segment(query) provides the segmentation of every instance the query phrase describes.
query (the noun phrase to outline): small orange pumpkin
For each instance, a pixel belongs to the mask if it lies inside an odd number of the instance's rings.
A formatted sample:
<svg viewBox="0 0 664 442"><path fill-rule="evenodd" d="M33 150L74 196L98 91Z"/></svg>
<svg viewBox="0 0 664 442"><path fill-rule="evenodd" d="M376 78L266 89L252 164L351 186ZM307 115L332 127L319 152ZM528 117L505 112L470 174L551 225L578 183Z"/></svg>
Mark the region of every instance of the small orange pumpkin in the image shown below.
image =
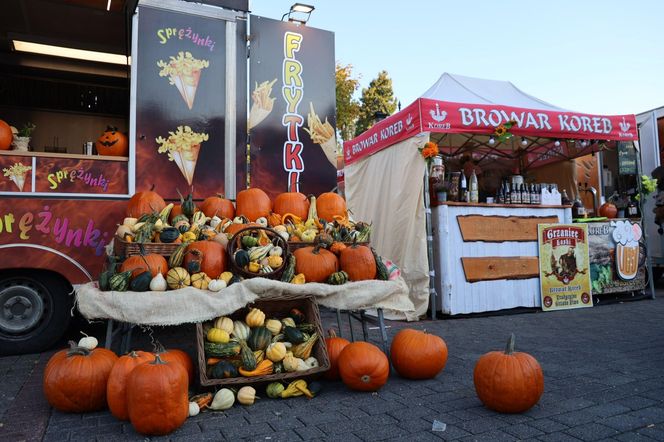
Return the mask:
<svg viewBox="0 0 664 442"><path fill-rule="evenodd" d="M344 270L349 276L349 280L354 281L371 280L376 278L377 271L375 258L370 248L366 246L355 244L342 250L339 258L341 270Z"/></svg>
<svg viewBox="0 0 664 442"><path fill-rule="evenodd" d="M157 213L161 211L166 205L165 201L158 193L154 192L154 185L150 190L138 192L132 196L127 205L125 216L128 217L139 218L143 215Z"/></svg>
<svg viewBox="0 0 664 442"><path fill-rule="evenodd" d="M115 362L109 376L107 384L107 400L110 411L118 420L129 420L126 399L126 388L128 376L135 367L154 359L154 355L150 353L141 351L134 351L122 356Z"/></svg>
<svg viewBox="0 0 664 442"><path fill-rule="evenodd" d="M291 213L303 219L306 219L308 214L310 203L306 196L299 192L287 192L277 195L274 201L274 212L282 216L288 213Z"/></svg>
<svg viewBox="0 0 664 442"><path fill-rule="evenodd" d="M96 141L96 147L97 151L100 155L113 156L128 156L129 149L127 137L115 127L108 126L106 130Z"/></svg>
<svg viewBox="0 0 664 442"><path fill-rule="evenodd" d="M293 253L296 259L295 274L303 273L307 282L325 282L330 275L338 271L339 265L337 257L329 251L318 246L313 247L309 246L296 249Z"/></svg>
<svg viewBox="0 0 664 442"><path fill-rule="evenodd" d="M338 360L340 354L345 347L351 343L347 340L337 336L333 329L328 332L329 336L325 340L326 347L328 352L330 363L330 369L324 373L324 377L329 380L338 380L340 377L339 373Z"/></svg>
<svg viewBox="0 0 664 442"><path fill-rule="evenodd" d="M156 254L147 254L145 255L134 255L127 258L120 266L120 272L130 271L132 272L131 277L133 278L145 271L149 270L153 278L159 273L160 273L165 277L169 269L168 263L162 255Z"/></svg>
<svg viewBox="0 0 664 442"><path fill-rule="evenodd" d="M13 134L11 128L11 126L4 121L0 119L0 150L9 150L13 139Z"/></svg>
<svg viewBox="0 0 664 442"><path fill-rule="evenodd" d="M316 206L318 217L327 221L331 222L335 220L334 216L339 216L345 218L348 216L347 208L345 200L339 194L331 192L327 192L320 195L316 200Z"/></svg>
<svg viewBox="0 0 664 442"><path fill-rule="evenodd" d="M251 188L240 191L237 195L236 202L236 215L243 215L251 221L255 221L258 218L263 217L267 217L272 209L272 202L267 194L262 190L258 188Z"/></svg>
<svg viewBox="0 0 664 442"><path fill-rule="evenodd" d="M403 329L394 336L390 349L390 356L394 367L401 377L412 379L429 379L433 378L445 367L448 357L448 350L446 344L443 339L438 336L421 331L412 329Z"/></svg>
<svg viewBox="0 0 664 442"><path fill-rule="evenodd" d="M192 250L197 250L202 257L200 267L200 271L204 272L209 277L213 279L217 278L226 270L227 262L227 256L225 247L221 244L215 241L204 240L194 242L188 245L184 259L185 268L188 268L189 263L196 258L194 254L187 253Z"/></svg>
<svg viewBox="0 0 664 442"><path fill-rule="evenodd" d="M382 387L388 380L390 368L388 358L379 348L372 344L360 341L348 344L341 352L338 359L339 372L345 385L354 390L365 391L376 391Z"/></svg>
<svg viewBox="0 0 664 442"><path fill-rule="evenodd" d="M474 369L474 384L478 397L487 408L503 413L520 413L529 409L539 401L544 389L544 379L542 370L536 359L527 353L514 351L515 337L512 332L505 351L494 351L484 354L477 362Z"/></svg>
<svg viewBox="0 0 664 442"><path fill-rule="evenodd" d="M216 216L220 218L234 218L235 214L235 208L232 201L224 198L222 194L218 194L207 198L201 204L200 208L207 217L211 217Z"/></svg>

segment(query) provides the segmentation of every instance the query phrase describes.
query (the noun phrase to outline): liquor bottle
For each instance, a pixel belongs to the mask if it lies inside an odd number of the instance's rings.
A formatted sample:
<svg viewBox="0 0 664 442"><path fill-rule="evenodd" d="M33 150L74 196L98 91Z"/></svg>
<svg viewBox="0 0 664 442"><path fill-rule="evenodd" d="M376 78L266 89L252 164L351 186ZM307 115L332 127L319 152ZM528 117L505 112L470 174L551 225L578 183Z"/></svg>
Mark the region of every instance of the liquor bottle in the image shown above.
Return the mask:
<svg viewBox="0 0 664 442"><path fill-rule="evenodd" d="M566 189L563 189L561 195L561 204L564 205L569 205L571 204L571 200L569 198L567 194Z"/></svg>
<svg viewBox="0 0 664 442"><path fill-rule="evenodd" d="M533 205L537 204L537 201L535 189L535 184L533 183L531 183L529 187L530 200L530 204L534 204Z"/></svg>
<svg viewBox="0 0 664 442"><path fill-rule="evenodd" d="M521 193L519 189L518 185L514 184L512 188L511 195L512 196L511 200L511 204L521 204Z"/></svg>
<svg viewBox="0 0 664 442"><path fill-rule="evenodd" d="M511 204L511 194L509 185L507 181L504 181L503 184L504 189L503 194L503 204Z"/></svg>
<svg viewBox="0 0 664 442"><path fill-rule="evenodd" d="M470 177L469 190L469 202L474 203L478 203L479 201L479 197L478 180L474 168Z"/></svg>
<svg viewBox="0 0 664 442"><path fill-rule="evenodd" d="M540 205L542 204L541 195L541 185L539 184L535 184L535 204Z"/></svg>
<svg viewBox="0 0 664 442"><path fill-rule="evenodd" d="M501 183L498 188L496 193L495 202L498 204L503 204L504 202L503 183Z"/></svg>
<svg viewBox="0 0 664 442"><path fill-rule="evenodd" d="M527 188L527 184L522 183L521 186L521 196L522 204L530 204L530 196L529 192Z"/></svg>
<svg viewBox="0 0 664 442"><path fill-rule="evenodd" d="M460 195L460 201L464 202L468 202L467 182L466 181L465 172L464 174L462 170L461 175L461 179L459 195Z"/></svg>
<svg viewBox="0 0 664 442"><path fill-rule="evenodd" d="M572 217L576 219L582 218L586 218L587 217L587 213L579 194L578 191L575 199L572 205Z"/></svg>

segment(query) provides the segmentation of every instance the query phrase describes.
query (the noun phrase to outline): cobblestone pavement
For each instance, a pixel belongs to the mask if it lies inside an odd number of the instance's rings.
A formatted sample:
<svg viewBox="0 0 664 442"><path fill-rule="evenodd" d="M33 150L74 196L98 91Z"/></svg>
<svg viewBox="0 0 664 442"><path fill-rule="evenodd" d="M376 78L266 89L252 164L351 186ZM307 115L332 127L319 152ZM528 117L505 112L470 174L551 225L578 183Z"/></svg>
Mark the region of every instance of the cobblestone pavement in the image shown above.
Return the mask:
<svg viewBox="0 0 664 442"><path fill-rule="evenodd" d="M445 370L433 381L406 381L393 373L385 387L375 394L351 392L340 383L325 383L323 393L315 399L260 400L252 407L235 406L227 412L205 413L190 419L176 432L153 440L251 440L260 441L339 440L405 440L409 441L442 440L480 441L525 440L553 441L602 440L637 441L664 440L664 293L659 289L659 299L597 306L589 309L543 313L538 311L521 314L426 321L410 325L442 336L447 342L450 356ZM82 415L60 413L49 408L41 392L41 381L44 365L53 352L40 354L0 358L0 440L88 441L143 440L128 423L119 422L106 411ZM545 392L537 406L521 415L503 415L485 409L475 395L472 380L473 367L480 355L491 350L503 348L510 331L517 335L517 349L528 352L540 360L545 376ZM195 356L194 326L183 326L155 330L155 336L167 346L183 348ZM329 311L323 311L325 327L336 327L336 316ZM134 344L149 348L147 335L137 333ZM390 321L389 337L406 324ZM433 421L446 423L445 431L432 431ZM89 328L99 336L104 334L100 324ZM371 339L378 342L379 332L371 330ZM343 320L345 333L348 337L347 320ZM356 337L362 333L356 323Z"/></svg>

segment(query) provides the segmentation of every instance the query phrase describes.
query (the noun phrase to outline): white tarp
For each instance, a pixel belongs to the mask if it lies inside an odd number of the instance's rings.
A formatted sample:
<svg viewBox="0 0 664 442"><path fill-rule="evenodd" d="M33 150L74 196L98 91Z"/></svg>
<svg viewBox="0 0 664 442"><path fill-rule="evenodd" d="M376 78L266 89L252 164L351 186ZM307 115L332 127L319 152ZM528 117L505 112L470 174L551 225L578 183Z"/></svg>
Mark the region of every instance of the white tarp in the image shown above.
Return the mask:
<svg viewBox="0 0 664 442"><path fill-rule="evenodd" d="M389 257L397 264L410 290L410 299L415 307L415 312L386 312L386 318L416 320L427 312L429 296L429 276L424 199L424 185L425 163L418 150L428 141L428 133L398 143L371 156L345 167L345 191L348 207L354 219L374 223L370 242L379 255Z"/></svg>

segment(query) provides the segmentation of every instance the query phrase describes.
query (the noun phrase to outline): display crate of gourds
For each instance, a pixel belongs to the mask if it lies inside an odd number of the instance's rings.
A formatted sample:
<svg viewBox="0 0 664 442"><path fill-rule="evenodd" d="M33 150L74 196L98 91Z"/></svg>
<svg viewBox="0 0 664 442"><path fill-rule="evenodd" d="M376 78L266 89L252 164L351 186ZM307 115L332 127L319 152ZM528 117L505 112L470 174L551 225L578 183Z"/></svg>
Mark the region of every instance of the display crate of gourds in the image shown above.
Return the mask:
<svg viewBox="0 0 664 442"><path fill-rule="evenodd" d="M322 332L319 310L312 297L296 299L283 298L278 300L260 301L229 316L217 318L213 321L197 324L197 344L200 381L202 386L255 384L294 379L303 379L317 375L329 369L330 363Z"/></svg>
<svg viewBox="0 0 664 442"><path fill-rule="evenodd" d="M239 192L236 205L219 195L207 198L197 207L191 193L181 199L180 204L168 204L153 190L136 193L129 201L123 224L117 227L115 242L115 256L108 257L108 264L98 279L100 290L129 291L159 291L192 287L203 290L218 291L247 277L265 277L291 283L320 282L338 285L346 282L370 279L388 280L388 271L382 261L368 245L371 229L371 224L353 221L349 216L344 199L335 193L324 193L317 198L296 192L288 192L278 195L273 202L263 190L252 188ZM239 241L229 257L227 250L233 247L232 238L241 231L250 232L249 238ZM253 233L265 231L271 244L260 244L265 238ZM258 241L256 245L249 244L253 237Z"/></svg>

